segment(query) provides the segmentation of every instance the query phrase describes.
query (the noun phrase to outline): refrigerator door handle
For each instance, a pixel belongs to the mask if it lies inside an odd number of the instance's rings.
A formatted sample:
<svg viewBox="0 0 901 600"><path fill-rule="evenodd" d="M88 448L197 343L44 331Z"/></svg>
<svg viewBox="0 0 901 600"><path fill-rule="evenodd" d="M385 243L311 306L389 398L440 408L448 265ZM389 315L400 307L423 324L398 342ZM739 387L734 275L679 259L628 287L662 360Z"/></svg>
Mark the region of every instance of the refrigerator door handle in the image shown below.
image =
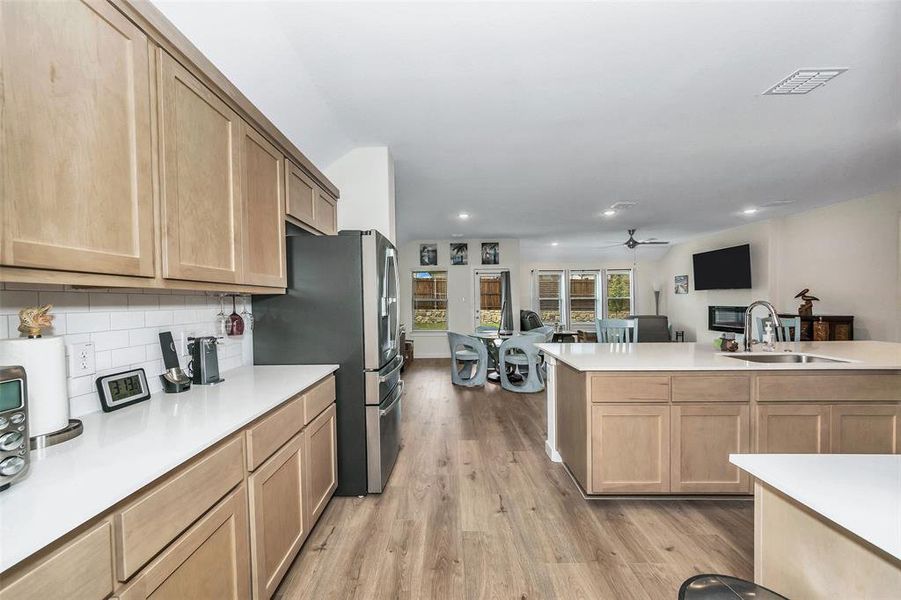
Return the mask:
<svg viewBox="0 0 901 600"><path fill-rule="evenodd" d="M379 409L379 416L383 417L392 411L397 405L401 398L403 394L405 385L403 380L399 380L397 388L397 392L394 399L390 403L390 404L383 409Z"/></svg>
<svg viewBox="0 0 901 600"><path fill-rule="evenodd" d="M387 381L396 373L401 370L404 364L404 358L400 355L398 364L394 367L387 373L379 376L379 382L383 383Z"/></svg>
<svg viewBox="0 0 901 600"><path fill-rule="evenodd" d="M396 250L390 249L388 253L392 261L395 285L394 290L394 296L390 301L393 305L395 315L394 332L394 336L392 342L392 348L398 350L400 335L399 297L400 291L399 270Z"/></svg>

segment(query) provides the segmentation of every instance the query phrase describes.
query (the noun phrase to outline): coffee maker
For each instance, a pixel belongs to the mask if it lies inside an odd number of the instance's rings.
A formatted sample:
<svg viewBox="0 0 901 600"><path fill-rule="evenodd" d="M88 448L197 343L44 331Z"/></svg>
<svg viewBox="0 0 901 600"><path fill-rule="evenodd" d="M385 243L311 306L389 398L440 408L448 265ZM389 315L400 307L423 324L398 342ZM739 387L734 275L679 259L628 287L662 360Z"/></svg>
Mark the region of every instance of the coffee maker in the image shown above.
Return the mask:
<svg viewBox="0 0 901 600"><path fill-rule="evenodd" d="M224 381L219 374L217 338L213 336L188 337L188 349L191 357L189 368L192 374L192 380L194 384L201 385L214 384Z"/></svg>

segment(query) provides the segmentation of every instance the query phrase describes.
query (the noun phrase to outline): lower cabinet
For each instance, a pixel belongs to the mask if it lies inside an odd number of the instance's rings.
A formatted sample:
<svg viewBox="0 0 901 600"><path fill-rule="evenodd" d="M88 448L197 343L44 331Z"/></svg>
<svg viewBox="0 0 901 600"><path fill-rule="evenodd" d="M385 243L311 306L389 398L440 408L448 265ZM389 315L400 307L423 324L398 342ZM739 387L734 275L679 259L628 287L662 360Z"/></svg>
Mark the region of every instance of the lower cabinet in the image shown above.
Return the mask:
<svg viewBox="0 0 901 600"><path fill-rule="evenodd" d="M860 405L848 404L846 405L832 405L831 410L831 424L832 452L848 454L894 454L899 453L899 420L901 420L901 405L880 405L866 404Z"/></svg>
<svg viewBox="0 0 901 600"><path fill-rule="evenodd" d="M591 407L591 462L590 493L664 493L670 491L670 406L633 404L623 405L596 404Z"/></svg>
<svg viewBox="0 0 901 600"><path fill-rule="evenodd" d="M305 436L308 484L308 495L310 511L310 522L315 522L324 510L337 486L337 474L336 417L336 410L334 402L308 425L305 431Z"/></svg>
<svg viewBox="0 0 901 600"><path fill-rule="evenodd" d="M750 493L749 478L746 473L729 462L729 453L747 453L750 445L750 412L748 404L721 404L673 405L671 409L671 491L678 493Z"/></svg>
<svg viewBox="0 0 901 600"><path fill-rule="evenodd" d="M188 598L195 600L242 600L250 597L250 565L247 516L247 502L245 486L241 484L155 559L123 590L116 596L121 600L180 600Z"/></svg>
<svg viewBox="0 0 901 600"><path fill-rule="evenodd" d="M770 405L758 405L756 411L756 453L803 453L814 454L830 452L830 406L813 404L774 404Z"/></svg>
<svg viewBox="0 0 901 600"><path fill-rule="evenodd" d="M307 470L309 462L305 445L305 434L300 432L253 473L248 480L251 519L250 523L251 551L253 566L253 596L258 599L267 599L271 597L309 533L309 512L303 485L308 479Z"/></svg>

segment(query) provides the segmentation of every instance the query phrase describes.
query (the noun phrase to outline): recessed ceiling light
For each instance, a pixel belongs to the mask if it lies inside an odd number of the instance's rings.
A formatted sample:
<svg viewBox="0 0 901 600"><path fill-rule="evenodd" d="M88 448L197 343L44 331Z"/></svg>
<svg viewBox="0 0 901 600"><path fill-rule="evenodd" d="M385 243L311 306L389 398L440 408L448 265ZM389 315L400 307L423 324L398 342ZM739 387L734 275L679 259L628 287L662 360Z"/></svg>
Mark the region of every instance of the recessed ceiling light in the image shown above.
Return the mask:
<svg viewBox="0 0 901 600"><path fill-rule="evenodd" d="M748 208L743 210L742 213L746 215L752 215L758 212L758 210L759 209L751 207L753 208Z"/></svg>
<svg viewBox="0 0 901 600"><path fill-rule="evenodd" d="M559 242L555 241L553 242L551 242L551 246L558 246L559 244Z"/></svg>
<svg viewBox="0 0 901 600"><path fill-rule="evenodd" d="M603 215L606 216L613 216L616 214L616 210L612 209L608 209L604 211L603 210Z"/></svg>
<svg viewBox="0 0 901 600"><path fill-rule="evenodd" d="M459 238L463 237L463 234L461 233L453 233L452 236L454 238Z"/></svg>
<svg viewBox="0 0 901 600"><path fill-rule="evenodd" d="M469 218L470 216L470 214L468 213L462 212L458 214L458 218L462 219L464 220Z"/></svg>
<svg viewBox="0 0 901 600"><path fill-rule="evenodd" d="M806 94L818 88L847 70L846 68L831 68L827 69L799 69L781 81L764 92L763 95L801 95Z"/></svg>

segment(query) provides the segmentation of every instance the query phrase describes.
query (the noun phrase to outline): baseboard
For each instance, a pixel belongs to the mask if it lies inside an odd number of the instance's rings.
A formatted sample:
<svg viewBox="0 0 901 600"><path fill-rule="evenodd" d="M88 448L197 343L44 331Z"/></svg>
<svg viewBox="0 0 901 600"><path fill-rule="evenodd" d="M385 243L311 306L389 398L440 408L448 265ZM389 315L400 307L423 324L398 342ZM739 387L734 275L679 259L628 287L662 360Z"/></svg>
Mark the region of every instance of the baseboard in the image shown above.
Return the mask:
<svg viewBox="0 0 901 600"><path fill-rule="evenodd" d="M558 463L562 463L562 458L560 454L551 446L549 441L547 439L545 442L545 449L546 453L551 461Z"/></svg>

